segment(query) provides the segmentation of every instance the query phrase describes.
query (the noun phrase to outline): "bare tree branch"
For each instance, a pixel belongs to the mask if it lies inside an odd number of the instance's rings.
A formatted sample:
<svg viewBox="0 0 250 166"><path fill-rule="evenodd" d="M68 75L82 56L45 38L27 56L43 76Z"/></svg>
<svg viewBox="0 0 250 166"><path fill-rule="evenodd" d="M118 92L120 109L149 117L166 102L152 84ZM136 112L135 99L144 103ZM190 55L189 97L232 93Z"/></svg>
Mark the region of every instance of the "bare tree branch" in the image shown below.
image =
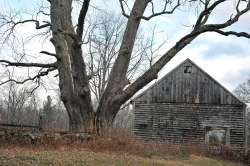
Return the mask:
<svg viewBox="0 0 250 166"><path fill-rule="evenodd" d="M140 89L142 88L150 82L158 77L158 73L165 65L168 62L183 48L187 45L201 33L202 32L196 33L198 32L191 32L191 33L187 35L182 38L166 53L158 60L143 74L134 82L128 86L125 90L115 98L114 97L114 101L118 101L125 102L131 97Z"/></svg>
<svg viewBox="0 0 250 166"><path fill-rule="evenodd" d="M216 29L212 31L216 32L219 33L219 34L227 36L232 35L238 37L244 37L249 39L250 38L250 34L245 32L241 32L229 31L225 31L225 32L221 30Z"/></svg>
<svg viewBox="0 0 250 166"><path fill-rule="evenodd" d="M14 22L14 20L9 21L13 23L12 29L14 29L18 24L22 24L30 22L34 22L36 26L36 29L41 29L46 27L50 27L52 25L48 22L46 21L42 21L45 23L41 25L40 26L40 22L38 20L32 19L27 19L29 20L17 21L19 22Z"/></svg>
<svg viewBox="0 0 250 166"><path fill-rule="evenodd" d="M171 10L167 10L168 3L169 4L170 4L173 2L166 0L164 6L163 10L160 12L155 12L153 3L154 2L150 1L152 9L152 14L149 16L139 16L140 18L145 20L149 20L154 17L167 14L171 14L181 5L180 0L178 0L175 6L174 7L173 6Z"/></svg>
<svg viewBox="0 0 250 166"><path fill-rule="evenodd" d="M250 10L250 2L248 2L245 8L237 13L236 15L224 23L220 24L210 24L194 27L193 31L179 40L175 45L156 62L152 65L152 67L148 70L134 82L125 89L121 94L117 95L117 97L112 99L115 101L125 102L126 101L131 97L140 89L156 78L159 71L163 68L165 64L171 60L175 55L199 35L206 32L215 32L219 33L223 35L234 35L238 37L244 37L249 38L249 34L242 32L238 33L233 31L223 32L225 31L219 30L228 27L237 22L241 15L242 15ZM216 2L222 2L225 0L220 0ZM217 5L221 3L216 3ZM216 6L212 7L215 8Z"/></svg>
<svg viewBox="0 0 250 166"><path fill-rule="evenodd" d="M37 20L32 19L30 20L26 20L17 22L16 25L22 23L31 22L35 22L36 28L37 29L41 29L46 27L50 27L51 25L51 23L44 21L43 20L44 24L40 25L39 21Z"/></svg>
<svg viewBox="0 0 250 166"><path fill-rule="evenodd" d="M57 62L48 64L36 63L29 63L15 62L11 62L7 60L0 60L0 63L5 63L7 67L8 66L23 67L36 67L49 68L53 67L55 68L57 67L57 63L55 63Z"/></svg>
<svg viewBox="0 0 250 166"><path fill-rule="evenodd" d="M56 70L56 68L50 68L45 71L41 71L36 75L32 77L30 77L21 81L20 81L10 78L7 80L0 83L0 85L1 85L5 84L9 82L13 82L17 84L23 84L29 81L33 81L37 79L41 79L40 78L49 74L49 72Z"/></svg>
<svg viewBox="0 0 250 166"><path fill-rule="evenodd" d="M10 42L14 43L18 41L18 35L15 33L18 28L18 25L20 25L28 23L35 23L35 27L37 30L41 30L42 29L47 31L45 32L39 31L39 33L41 32L43 36L44 33L49 34L51 26L51 23L48 21L42 21L43 22L42 25L40 20L39 22L37 18L32 18L34 17L32 14L31 19L27 19L23 20L21 14L20 16L18 12L13 12L15 13L5 14L0 13L0 28L2 29L1 36L2 43L6 43L8 41L12 41ZM32 35L33 37L35 36L39 36L37 33L36 35Z"/></svg>
<svg viewBox="0 0 250 166"><path fill-rule="evenodd" d="M120 5L122 12L123 16L126 16L124 17L129 18L129 16L130 15L126 14L123 4L124 0L119 0Z"/></svg>
<svg viewBox="0 0 250 166"><path fill-rule="evenodd" d="M249 1L244 9L240 11L238 11L234 17L232 15L230 19L223 23L219 24L209 24L203 26L206 26L206 28L211 29L222 29L228 27L237 22L242 15L246 13L250 10L250 1Z"/></svg>
<svg viewBox="0 0 250 166"><path fill-rule="evenodd" d="M51 56L52 56L58 59L59 58L55 53L51 53L46 51L40 51L41 54L45 54Z"/></svg>
<svg viewBox="0 0 250 166"><path fill-rule="evenodd" d="M82 9L81 7L80 13L78 19L77 29L76 32L77 30L77 34L79 41L81 41L83 32L85 18L88 10L90 0L84 0L83 4L82 5Z"/></svg>
<svg viewBox="0 0 250 166"><path fill-rule="evenodd" d="M215 1L209 8L208 6L210 1L208 0L206 0L205 4L204 5L205 9L201 12L196 22L194 27L195 29L199 27L200 26L205 24L211 12L212 11L213 11L215 7L216 7L220 4L226 1L227 0L221 0Z"/></svg>

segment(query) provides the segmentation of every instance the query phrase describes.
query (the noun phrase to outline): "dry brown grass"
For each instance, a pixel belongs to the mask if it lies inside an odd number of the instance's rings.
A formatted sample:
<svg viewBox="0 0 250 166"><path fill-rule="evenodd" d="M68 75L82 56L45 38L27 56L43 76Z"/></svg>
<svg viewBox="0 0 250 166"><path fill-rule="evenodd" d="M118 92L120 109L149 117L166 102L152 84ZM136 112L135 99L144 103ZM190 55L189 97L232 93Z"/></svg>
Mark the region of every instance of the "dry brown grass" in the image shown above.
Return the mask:
<svg viewBox="0 0 250 166"><path fill-rule="evenodd" d="M233 151L232 148L224 146L218 147L215 149L208 148L207 146L199 144L190 144L180 145L166 144L154 142L145 142L141 139L133 136L130 133L123 130L112 130L101 136L87 136L82 134L62 133L46 132L36 137L38 138L31 139L23 133L16 132L12 133L11 132L4 137L0 137L1 145L0 143L0 148L5 149L15 149L16 147L20 147L33 150L34 149L40 151L55 150L59 150L68 151L73 150L82 151L80 150L95 152L95 153L116 154L120 155L127 154L141 157L146 158L157 158L170 160L175 159L189 159L193 155L206 157L210 157L219 159L235 161L239 161L240 159L239 153L237 151Z"/></svg>
<svg viewBox="0 0 250 166"><path fill-rule="evenodd" d="M238 163L218 160L200 156L192 155L188 159L178 158L167 159L154 157L150 158L140 157L134 155L126 154L112 154L91 152L83 149L81 150L74 149L66 150L48 150L28 149L24 148L4 149L0 149L0 165L3 166L39 166L52 166L56 165L65 166L80 166L84 165L93 166L129 166L187 166L242 166Z"/></svg>

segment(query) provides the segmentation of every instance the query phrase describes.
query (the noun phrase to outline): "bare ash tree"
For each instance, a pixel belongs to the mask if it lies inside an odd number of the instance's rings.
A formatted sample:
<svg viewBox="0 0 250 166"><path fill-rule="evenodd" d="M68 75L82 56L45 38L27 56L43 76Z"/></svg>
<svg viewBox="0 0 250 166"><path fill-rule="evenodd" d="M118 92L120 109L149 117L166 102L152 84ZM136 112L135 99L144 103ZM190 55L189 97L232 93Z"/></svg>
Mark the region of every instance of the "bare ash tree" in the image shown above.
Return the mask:
<svg viewBox="0 0 250 166"><path fill-rule="evenodd" d="M8 34L13 35L20 24L35 23L35 28L46 34L52 34L50 40L55 48L55 52L50 52L47 50L40 50L42 54L54 57L54 61L48 63L16 61L10 61L8 58L0 60L1 63L8 67L12 66L16 67L33 68L40 68L38 74L25 80L9 80L19 83L30 81L38 80L53 71L58 71L59 81L59 86L62 100L69 116L70 126L70 130L76 132L83 131L87 132L93 130L101 132L104 127L112 126L113 121L121 105L131 98L137 92L153 80L156 79L159 72L175 55L189 44L201 34L209 32L215 32L221 35L227 36L231 35L239 37L243 37L250 38L250 35L246 32L238 32L227 29L238 22L240 18L250 10L250 1L246 0L194 0L190 1L180 0L165 0L161 1L155 0L119 0L122 14L127 20L126 25L116 59L115 59L110 71L105 88L100 98L98 105L97 112L94 112L91 95L90 84L91 75L87 74L86 57L82 49L86 49L83 41L84 27L87 18L91 17L91 13L87 15L91 0L76 1L82 5L78 12L78 17L75 24L72 12L74 2L71 0L48 0L49 9L47 13L43 10L37 11L46 15L49 18L45 20L39 20L35 17L25 20L19 14L6 16L1 14L0 26L5 39L10 39ZM174 15L188 6L192 11L196 5L198 16L193 25L189 33L180 38L171 48L160 56L151 66L151 67L135 80L130 83L127 78L136 38L140 24L144 21L149 21L155 17L166 15ZM217 8L227 8L230 2L236 5L233 12L226 16L224 21L216 22L210 21L211 15L215 16Z"/></svg>
<svg viewBox="0 0 250 166"><path fill-rule="evenodd" d="M57 99L53 102L51 97L49 96L47 96L47 100L43 103L43 106L40 111L40 118L41 118L39 122L41 126L40 127L44 130L67 130L68 126L68 120L66 112L62 104L61 100Z"/></svg>
<svg viewBox="0 0 250 166"><path fill-rule="evenodd" d="M234 89L234 94L242 101L246 103L250 103L250 80L247 80L247 81L237 86L235 90Z"/></svg>
<svg viewBox="0 0 250 166"><path fill-rule="evenodd" d="M29 89L25 87L21 87L17 85L13 82L11 82L4 87L6 88L5 92L3 91L1 95L4 96L3 101L4 101L3 106L3 110L5 114L2 120L5 123L12 124L33 125L37 125L38 123L39 112L37 104L36 97L34 93L30 93Z"/></svg>

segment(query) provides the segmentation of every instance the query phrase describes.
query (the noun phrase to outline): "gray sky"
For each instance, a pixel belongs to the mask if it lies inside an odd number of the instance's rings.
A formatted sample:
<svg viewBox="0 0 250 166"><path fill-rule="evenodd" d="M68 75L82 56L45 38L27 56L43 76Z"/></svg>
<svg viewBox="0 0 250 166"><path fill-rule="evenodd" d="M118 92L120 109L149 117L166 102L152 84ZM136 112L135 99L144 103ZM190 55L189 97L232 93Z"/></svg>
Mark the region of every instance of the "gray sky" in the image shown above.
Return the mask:
<svg viewBox="0 0 250 166"><path fill-rule="evenodd" d="M221 36L214 33L207 33L200 36L187 47L183 50L167 64L161 72L159 78L175 67L180 63L187 58L189 58L228 89L231 91L239 84L243 82L248 78L250 78L250 40L242 38ZM160 52L163 53L169 49L180 37L190 31L196 17L195 12L187 12L189 11L184 9L181 11L177 11L176 15L161 16L149 21L142 21L141 28L146 32L155 27L157 32L156 38L160 41L158 42L165 41L166 43ZM7 10L11 9L31 11L42 2L38 0L0 0L0 10ZM119 14L120 10L118 0L93 0L90 6L95 6L95 8L91 7L90 12L95 12L104 11L113 12ZM28 50L30 54L40 57L38 53L42 50L48 49L50 50L54 48L48 43L41 44L41 41L37 40L27 45L32 49ZM232 6L228 5L228 8L218 8L215 13L211 18L210 22L215 22L227 19L230 14ZM243 31L244 30L250 32L250 25L248 20L250 20L250 15L249 13L241 19L238 24L232 27L235 30ZM20 29L21 33L29 33L34 30L34 26L29 24ZM0 53L0 58L9 51L3 49ZM47 91L45 91L44 95L51 93ZM44 61L43 57L41 60Z"/></svg>

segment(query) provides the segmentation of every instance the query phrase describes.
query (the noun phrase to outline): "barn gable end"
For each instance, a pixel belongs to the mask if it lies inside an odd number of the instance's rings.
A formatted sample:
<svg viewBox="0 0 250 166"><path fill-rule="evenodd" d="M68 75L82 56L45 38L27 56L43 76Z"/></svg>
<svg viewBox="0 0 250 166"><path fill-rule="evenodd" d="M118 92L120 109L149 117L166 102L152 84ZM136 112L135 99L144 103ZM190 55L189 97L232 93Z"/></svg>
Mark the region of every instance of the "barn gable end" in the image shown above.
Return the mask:
<svg viewBox="0 0 250 166"><path fill-rule="evenodd" d="M137 101L156 102L179 103L193 103L214 104L224 104L241 105L245 105L239 100L230 92L220 84L208 74L193 62L189 59L187 59L160 80L137 97L133 100Z"/></svg>
<svg viewBox="0 0 250 166"><path fill-rule="evenodd" d="M242 148L244 149L246 145L246 130L245 132L246 120L245 116L246 110L246 105L239 100L225 88L189 59L187 59L156 83L138 96L133 99L133 103L135 116L133 132L146 140L152 140L161 141L169 143L185 143L189 142L202 143L210 143L210 134L218 131L222 132L223 137L223 141L226 145L230 145Z"/></svg>

